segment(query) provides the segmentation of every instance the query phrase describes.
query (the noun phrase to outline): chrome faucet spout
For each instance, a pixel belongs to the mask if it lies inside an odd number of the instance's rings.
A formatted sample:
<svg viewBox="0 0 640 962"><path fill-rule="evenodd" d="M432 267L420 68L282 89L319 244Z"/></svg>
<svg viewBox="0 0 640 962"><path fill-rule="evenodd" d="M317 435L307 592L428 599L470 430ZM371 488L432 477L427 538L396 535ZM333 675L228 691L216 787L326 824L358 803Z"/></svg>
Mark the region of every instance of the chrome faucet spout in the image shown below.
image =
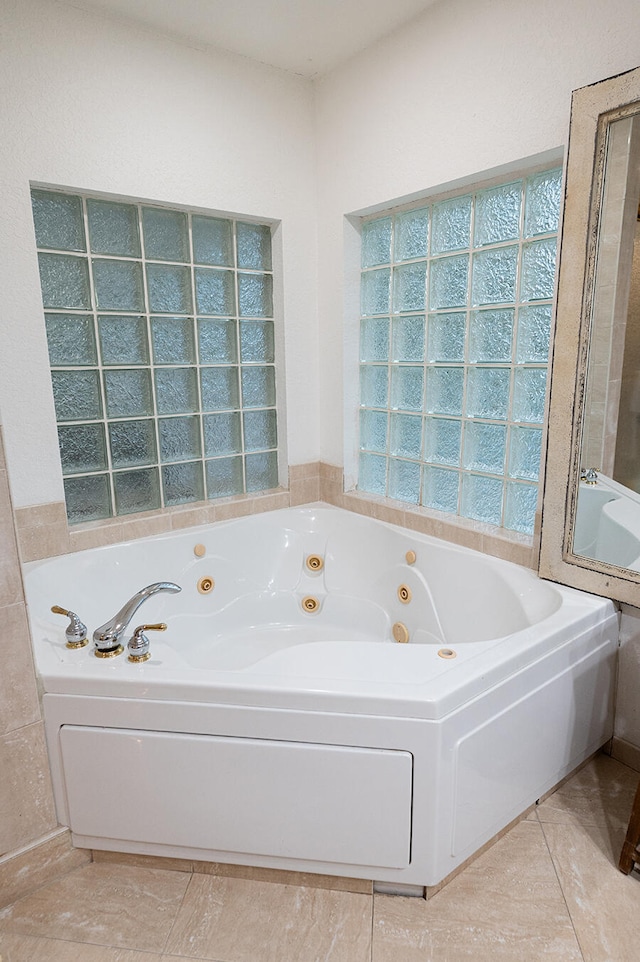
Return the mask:
<svg viewBox="0 0 640 962"><path fill-rule="evenodd" d="M111 652L121 647L121 638L133 616L138 609L147 599L160 592L176 593L182 590L180 586L171 582L162 582L149 585L134 594L118 613L114 617L94 631L93 636L94 645L97 652Z"/></svg>

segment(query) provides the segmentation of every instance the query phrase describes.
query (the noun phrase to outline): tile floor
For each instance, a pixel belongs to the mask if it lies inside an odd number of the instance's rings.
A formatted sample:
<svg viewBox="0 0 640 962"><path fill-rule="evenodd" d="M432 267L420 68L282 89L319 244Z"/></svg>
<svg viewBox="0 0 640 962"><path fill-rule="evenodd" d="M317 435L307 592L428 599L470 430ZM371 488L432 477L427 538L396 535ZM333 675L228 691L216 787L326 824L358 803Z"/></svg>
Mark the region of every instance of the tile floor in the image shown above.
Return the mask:
<svg viewBox="0 0 640 962"><path fill-rule="evenodd" d="M428 901L175 871L113 862L94 862L76 870L0 911L0 954L3 962L174 962L187 959L221 962L462 962L467 959L476 962L636 962L640 959L640 872L624 877L616 867L639 774L601 754Z"/></svg>

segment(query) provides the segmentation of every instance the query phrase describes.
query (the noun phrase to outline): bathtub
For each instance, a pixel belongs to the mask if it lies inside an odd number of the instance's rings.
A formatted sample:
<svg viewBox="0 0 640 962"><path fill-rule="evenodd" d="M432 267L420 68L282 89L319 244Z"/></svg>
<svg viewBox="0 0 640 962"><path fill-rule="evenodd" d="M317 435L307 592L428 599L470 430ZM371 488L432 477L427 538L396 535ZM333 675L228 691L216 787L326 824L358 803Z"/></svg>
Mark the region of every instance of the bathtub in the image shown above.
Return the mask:
<svg viewBox="0 0 640 962"><path fill-rule="evenodd" d="M273 512L25 565L25 584L58 816L77 846L365 878L404 892L441 881L610 738L618 628L612 602L540 580L529 570L426 536L324 505ZM176 581L182 593L154 595L136 612L126 637L140 624L167 623L167 631L150 632L151 659L131 664L126 656L95 658L91 645L70 651L65 645L65 619L50 612L53 604L74 610L89 627L89 636L143 586L159 581Z"/></svg>
<svg viewBox="0 0 640 962"><path fill-rule="evenodd" d="M573 553L640 572L640 494L599 472L596 484L581 482L579 487L573 549Z"/></svg>

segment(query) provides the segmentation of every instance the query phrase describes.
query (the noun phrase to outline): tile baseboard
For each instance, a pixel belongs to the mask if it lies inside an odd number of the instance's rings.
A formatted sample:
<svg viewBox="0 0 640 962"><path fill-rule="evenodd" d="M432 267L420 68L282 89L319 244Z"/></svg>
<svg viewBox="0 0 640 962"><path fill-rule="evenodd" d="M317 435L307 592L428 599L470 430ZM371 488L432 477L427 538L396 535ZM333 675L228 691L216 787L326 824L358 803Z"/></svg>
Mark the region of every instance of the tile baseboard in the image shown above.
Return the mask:
<svg viewBox="0 0 640 962"><path fill-rule="evenodd" d="M6 854L0 858L0 907L10 904L73 870L92 861L89 850L77 849L72 846L69 829L61 828L37 840L24 848Z"/></svg>

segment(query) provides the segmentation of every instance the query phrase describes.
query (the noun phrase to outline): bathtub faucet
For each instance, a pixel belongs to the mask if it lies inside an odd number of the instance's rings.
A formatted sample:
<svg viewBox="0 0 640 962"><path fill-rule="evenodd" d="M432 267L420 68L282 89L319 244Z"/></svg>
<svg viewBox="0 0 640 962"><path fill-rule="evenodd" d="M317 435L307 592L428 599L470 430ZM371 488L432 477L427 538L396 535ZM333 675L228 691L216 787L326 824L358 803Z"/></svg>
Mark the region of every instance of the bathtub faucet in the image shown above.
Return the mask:
<svg viewBox="0 0 640 962"><path fill-rule="evenodd" d="M180 586L171 582L160 582L147 586L136 593L111 620L95 630L93 634L94 646L94 653L99 657L109 657L120 653L123 649L121 639L134 614L147 599L160 592L176 593L182 590Z"/></svg>

